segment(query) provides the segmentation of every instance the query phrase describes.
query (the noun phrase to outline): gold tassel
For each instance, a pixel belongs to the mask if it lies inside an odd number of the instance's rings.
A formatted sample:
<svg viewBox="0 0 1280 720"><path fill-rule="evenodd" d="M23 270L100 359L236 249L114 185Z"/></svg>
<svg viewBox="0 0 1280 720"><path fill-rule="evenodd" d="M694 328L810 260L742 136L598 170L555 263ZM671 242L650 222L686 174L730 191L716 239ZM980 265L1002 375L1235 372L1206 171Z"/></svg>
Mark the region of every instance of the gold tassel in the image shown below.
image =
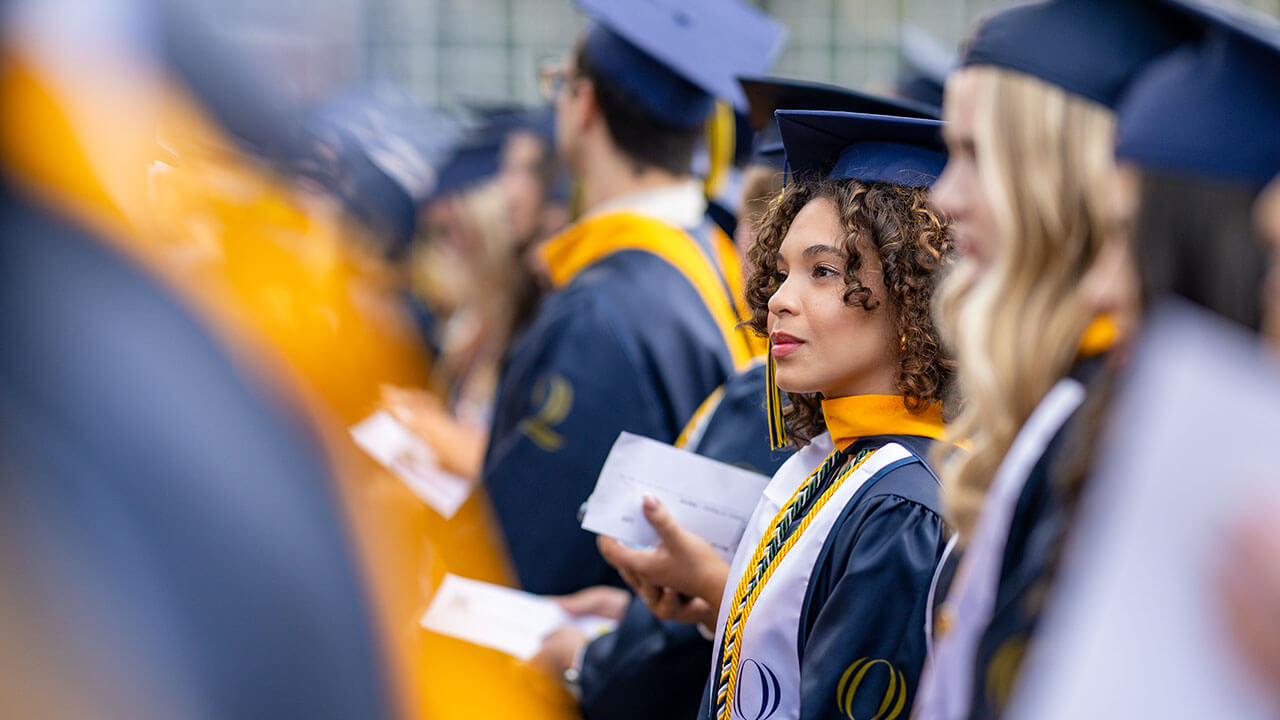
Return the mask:
<svg viewBox="0 0 1280 720"><path fill-rule="evenodd" d="M785 427L782 414L782 400L781 393L776 381L776 365L770 344L769 353L767 357L767 367L766 408L771 450L780 450L786 448L789 441L785 431Z"/></svg>
<svg viewBox="0 0 1280 720"><path fill-rule="evenodd" d="M728 181L734 161L736 137L736 121L732 104L725 101L717 101L714 110L709 116L705 124L705 135L710 167L704 180L704 193L707 198L714 199L720 195Z"/></svg>

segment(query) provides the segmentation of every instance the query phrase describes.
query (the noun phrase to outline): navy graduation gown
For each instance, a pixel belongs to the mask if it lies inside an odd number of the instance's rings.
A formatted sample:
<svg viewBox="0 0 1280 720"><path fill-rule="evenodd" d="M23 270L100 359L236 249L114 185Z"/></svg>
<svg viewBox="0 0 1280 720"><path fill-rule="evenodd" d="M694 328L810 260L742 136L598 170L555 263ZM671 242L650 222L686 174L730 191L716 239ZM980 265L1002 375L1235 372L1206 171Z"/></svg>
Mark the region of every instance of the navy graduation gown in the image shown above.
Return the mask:
<svg viewBox="0 0 1280 720"><path fill-rule="evenodd" d="M634 599L616 630L590 642L584 655L580 678L582 711L589 720L620 720L659 717L690 717L696 711L711 657L712 645L694 626L658 620L639 597ZM685 432L693 431L688 449L720 461L772 475L793 450L770 450L764 402L766 368L762 361L730 378L709 400Z"/></svg>
<svg viewBox="0 0 1280 720"><path fill-rule="evenodd" d="M880 473L844 509L823 544L800 611L796 641L800 664L800 717L805 719L857 717L873 717L901 703L904 713L909 711L926 653L924 630L929 585L950 533L942 520L937 478L925 463L934 442L926 438L894 435L861 438L851 446L851 453L895 442L912 452L913 460ZM714 670L699 711L699 718L714 720Z"/></svg>
<svg viewBox="0 0 1280 720"><path fill-rule="evenodd" d="M1002 561L991 622L983 632L976 650L970 718L995 718L1000 716L1017 680L1026 648L1033 638L1057 568L1057 562L1066 537L1075 496L1062 482L1067 466L1077 461L1072 455L1080 449L1081 434L1087 431L1083 421L1100 397L1098 383L1105 379L1105 354L1081 360L1069 375L1086 386L1086 398L1054 435L1031 471L1016 504Z"/></svg>
<svg viewBox="0 0 1280 720"><path fill-rule="evenodd" d="M771 476L792 453L794 449L772 450L769 441L767 419L765 412L765 385L767 378L767 369L764 361L758 361L746 370L738 373L728 379L721 388L719 398L713 408L707 408L710 414L695 441L690 442L688 449L704 456Z"/></svg>
<svg viewBox="0 0 1280 720"><path fill-rule="evenodd" d="M522 588L539 594L565 594L596 584L621 585L620 579L598 554L594 535L579 528L578 510L591 491L610 448L622 430L672 443L702 400L734 371L734 358L706 300L683 271L651 251L621 249L590 262L544 300L531 325L512 349L499 384L489 445L482 475L504 534ZM595 242L589 220L577 242ZM729 302L720 283L721 301Z"/></svg>
<svg viewBox="0 0 1280 720"><path fill-rule="evenodd" d="M136 683L143 699L173 700L194 717L253 718L381 718L393 715L372 616L323 449L302 418L279 404L234 362L202 324L158 282L81 230L20 200L5 197L0 204L5 239L0 245L0 377L0 522L10 550L23 561L24 592L47 599L40 616L51 643L68 641L76 650L74 667L110 684L90 693L107 717L121 711L148 714L144 708L110 708L114 690Z"/></svg>

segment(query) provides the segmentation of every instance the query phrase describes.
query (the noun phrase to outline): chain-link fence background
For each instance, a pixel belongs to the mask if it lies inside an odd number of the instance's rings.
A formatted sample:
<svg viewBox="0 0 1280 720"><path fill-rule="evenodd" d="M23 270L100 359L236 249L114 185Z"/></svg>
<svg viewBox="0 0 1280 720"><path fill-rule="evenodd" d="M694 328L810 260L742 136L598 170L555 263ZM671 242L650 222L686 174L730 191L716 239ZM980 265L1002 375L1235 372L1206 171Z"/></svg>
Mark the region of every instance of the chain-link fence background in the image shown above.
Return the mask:
<svg viewBox="0 0 1280 720"><path fill-rule="evenodd" d="M230 36L251 51L258 47L267 61L281 66L307 94L323 94L351 84L383 81L395 84L416 101L434 104L470 100L535 101L538 96L536 73L541 62L565 55L584 22L571 0L274 0L203 0L216 10ZM991 9L1011 4L1009 0L755 0L754 4L781 20L789 30L787 43L775 70L777 74L831 82L871 89L892 81L899 68L904 37L925 35L952 50L976 20ZM1280 0L1248 0L1244 3L1271 15L1280 15Z"/></svg>

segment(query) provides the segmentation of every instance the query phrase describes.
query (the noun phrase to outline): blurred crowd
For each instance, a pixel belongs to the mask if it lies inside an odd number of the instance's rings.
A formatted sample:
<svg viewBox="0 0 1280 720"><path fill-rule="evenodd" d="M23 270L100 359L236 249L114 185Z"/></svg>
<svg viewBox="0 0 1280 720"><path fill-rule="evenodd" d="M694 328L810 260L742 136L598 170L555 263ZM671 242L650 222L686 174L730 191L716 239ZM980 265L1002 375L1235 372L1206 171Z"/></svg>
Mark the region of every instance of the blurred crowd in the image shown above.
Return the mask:
<svg viewBox="0 0 1280 720"><path fill-rule="evenodd" d="M1209 712L1258 718L1280 715L1280 486L1271 455L1280 401L1280 21L1229 2L1202 0L1041 0L1009 4L975 23L954 55L922 36L904 43L901 73L873 91L770 75L788 31L741 0L576 0L584 26L561 58L537 69L544 105L470 102L430 108L383 84L305 100L209 29L206 6L175 0L5 0L0 57L0 156L4 162L0 303L0 716L16 718L633 718L922 720L1075 716L1199 717ZM636 496L633 516L659 539L645 546L583 529L589 498L625 434L645 437L759 476L730 557L690 526L678 497ZM563 622L523 658L429 629L424 615L449 575L522 590L600 627ZM684 475L637 480L679 489L707 479Z"/></svg>

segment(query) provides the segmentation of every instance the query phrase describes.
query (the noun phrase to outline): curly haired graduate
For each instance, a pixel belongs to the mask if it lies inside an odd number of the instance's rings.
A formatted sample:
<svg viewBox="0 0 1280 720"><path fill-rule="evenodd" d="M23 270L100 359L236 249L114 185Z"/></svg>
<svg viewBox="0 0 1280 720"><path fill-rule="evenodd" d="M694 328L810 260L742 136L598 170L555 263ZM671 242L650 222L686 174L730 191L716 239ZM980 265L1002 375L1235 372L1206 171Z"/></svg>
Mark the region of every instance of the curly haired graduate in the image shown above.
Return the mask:
<svg viewBox="0 0 1280 720"><path fill-rule="evenodd" d="M927 204L927 188L944 163L938 122L850 113L785 110L777 114L793 179L765 213L750 254L753 269L746 291L755 329L771 338L772 410L780 409L779 389L791 399L773 440L801 446L765 488L730 566L721 562L704 542L679 528L659 504L647 502L646 514L664 540L658 550L635 551L603 539L601 549L660 615L715 627L714 657L700 718L732 717L813 718L906 716L925 655L928 588L949 536L939 512L939 482L926 461L943 429L942 400L947 396L952 372L933 325L929 309L936 275L949 263L951 244L944 219Z"/></svg>

